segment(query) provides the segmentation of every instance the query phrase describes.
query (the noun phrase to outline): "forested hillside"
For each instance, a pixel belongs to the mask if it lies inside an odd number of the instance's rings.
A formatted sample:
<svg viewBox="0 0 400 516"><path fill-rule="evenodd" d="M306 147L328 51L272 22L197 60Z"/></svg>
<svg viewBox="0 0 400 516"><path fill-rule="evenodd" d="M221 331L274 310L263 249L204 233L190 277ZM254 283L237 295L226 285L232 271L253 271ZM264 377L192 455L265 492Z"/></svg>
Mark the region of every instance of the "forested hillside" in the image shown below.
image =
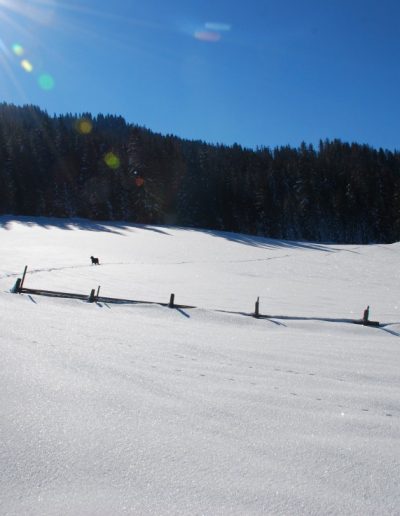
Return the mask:
<svg viewBox="0 0 400 516"><path fill-rule="evenodd" d="M0 213L133 221L140 223L165 223L233 231L279 238L352 243L391 242L400 240L400 153L338 141L321 141L318 148L304 144L297 148L285 147L250 150L237 145L229 147L156 134L144 128L128 124L122 117L84 114L52 117L35 106L18 107L1 103L0 108Z"/></svg>

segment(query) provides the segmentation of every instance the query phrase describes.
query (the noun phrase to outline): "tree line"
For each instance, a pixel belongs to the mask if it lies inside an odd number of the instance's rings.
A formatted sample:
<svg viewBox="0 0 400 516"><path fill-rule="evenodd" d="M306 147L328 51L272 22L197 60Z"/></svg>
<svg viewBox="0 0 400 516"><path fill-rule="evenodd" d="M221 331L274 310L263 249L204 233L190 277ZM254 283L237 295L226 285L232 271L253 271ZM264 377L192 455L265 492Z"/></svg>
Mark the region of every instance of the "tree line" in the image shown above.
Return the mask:
<svg viewBox="0 0 400 516"><path fill-rule="evenodd" d="M303 143L297 149L286 145L272 149L265 147L252 150L241 146L211 145L201 141L189 141L170 135L161 135L139 126L126 123L122 117L89 114L52 116L34 106L19 107L3 103L0 107L0 213L32 216L77 217L101 220L123 220L149 224L170 224L246 233L276 238L348 243L392 242L400 240L400 153L337 140L320 141L317 148Z"/></svg>

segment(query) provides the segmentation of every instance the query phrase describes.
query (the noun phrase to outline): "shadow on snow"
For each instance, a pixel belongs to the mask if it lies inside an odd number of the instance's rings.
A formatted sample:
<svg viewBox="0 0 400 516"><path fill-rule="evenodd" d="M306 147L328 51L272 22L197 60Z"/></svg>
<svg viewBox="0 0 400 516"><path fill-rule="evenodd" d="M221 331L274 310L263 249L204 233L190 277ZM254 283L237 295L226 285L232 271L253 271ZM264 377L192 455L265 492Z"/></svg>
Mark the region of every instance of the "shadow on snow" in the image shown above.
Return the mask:
<svg viewBox="0 0 400 516"><path fill-rule="evenodd" d="M159 227L142 224L138 224L116 221L96 221L87 219L75 218L57 218L43 217L21 216L6 215L0 217L0 227L10 231L12 223L19 223L24 225L33 227L38 226L46 229L57 228L63 230L78 230L98 232L105 232L124 236L125 233L134 231L136 229L143 229L166 235L171 235Z"/></svg>
<svg viewBox="0 0 400 516"><path fill-rule="evenodd" d="M97 221L79 218L56 218L44 217L22 216L4 215L0 217L0 227L9 230L12 223L19 223L28 226L38 226L47 229L56 228L64 230L78 230L98 232L105 232L124 236L128 233L138 229L142 229L155 232L159 234L172 236L168 229L176 229L182 231L187 231L207 234L216 238L221 238L236 243L249 246L268 249L279 248L297 248L309 250L314 250L329 253L341 252L341 251L359 254L356 250L358 247L352 249L333 247L333 245L328 243L324 243L290 240L279 240L265 237L215 230L199 228L176 226L164 226L140 224L123 221Z"/></svg>

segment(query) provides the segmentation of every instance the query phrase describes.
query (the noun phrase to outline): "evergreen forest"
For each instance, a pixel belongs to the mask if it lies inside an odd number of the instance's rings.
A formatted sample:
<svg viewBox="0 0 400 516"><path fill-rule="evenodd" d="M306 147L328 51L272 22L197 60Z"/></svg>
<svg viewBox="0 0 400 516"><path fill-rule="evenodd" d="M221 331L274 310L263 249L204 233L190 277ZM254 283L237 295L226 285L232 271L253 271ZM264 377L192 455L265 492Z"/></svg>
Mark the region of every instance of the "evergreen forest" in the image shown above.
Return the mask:
<svg viewBox="0 0 400 516"><path fill-rule="evenodd" d="M121 117L89 114L52 116L34 106L19 107L3 103L0 107L0 214L59 217L78 217L100 220L121 220L147 224L167 224L238 232L281 239L344 243L389 243L400 240L400 153L337 140L320 140L318 147L303 143L297 148L286 146L274 148L264 147L253 150L239 146L213 145L200 141L185 140L172 135L161 135L139 126L129 124Z"/></svg>

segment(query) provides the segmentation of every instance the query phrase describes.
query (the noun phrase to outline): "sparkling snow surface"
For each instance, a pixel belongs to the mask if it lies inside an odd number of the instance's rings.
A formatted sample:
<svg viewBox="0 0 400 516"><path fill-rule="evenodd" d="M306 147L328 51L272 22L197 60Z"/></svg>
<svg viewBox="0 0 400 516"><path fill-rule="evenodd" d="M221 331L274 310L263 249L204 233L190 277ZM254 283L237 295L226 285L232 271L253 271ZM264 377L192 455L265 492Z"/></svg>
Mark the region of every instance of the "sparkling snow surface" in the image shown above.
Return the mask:
<svg viewBox="0 0 400 516"><path fill-rule="evenodd" d="M57 220L0 218L0 515L9 515L245 515L293 515L400 515L400 244L360 246L325 245L299 242L286 242L226 233L174 228ZM200 308L173 310L157 305L119 305L10 294L9 290L25 266L29 266L25 287L88 293L100 284L102 295L166 303L173 291L176 302ZM251 312L259 295L261 313L293 317L260 319L219 312L214 309ZM385 324L379 329L350 324L339 319L359 318L369 303L371 318ZM90 266L90 255L99 256L101 267Z"/></svg>

